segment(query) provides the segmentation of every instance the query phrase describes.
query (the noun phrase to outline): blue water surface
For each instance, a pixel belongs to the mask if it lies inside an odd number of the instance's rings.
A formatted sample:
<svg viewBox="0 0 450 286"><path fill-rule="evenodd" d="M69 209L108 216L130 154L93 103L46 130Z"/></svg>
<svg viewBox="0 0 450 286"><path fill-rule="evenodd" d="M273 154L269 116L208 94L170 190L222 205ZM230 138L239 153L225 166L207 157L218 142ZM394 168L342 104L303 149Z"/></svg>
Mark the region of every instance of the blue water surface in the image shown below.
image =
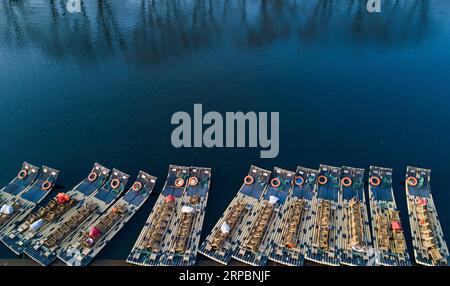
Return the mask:
<svg viewBox="0 0 450 286"><path fill-rule="evenodd" d="M161 191L169 164L207 166L212 168L212 181L203 234L204 238L237 191L251 164L270 169L274 166L295 170L297 165L316 168L322 163L338 166L345 165L366 168L376 165L394 168L394 191L409 239L405 194L402 183L407 164L432 169L432 189L446 237L450 238L450 219L448 181L450 154L450 2L437 0L382 1L382 13L368 14L364 1L299 0L275 1L262 0L210 1L199 0L83 1L81 13L67 13L64 0L0 1L0 185L5 185L15 176L23 160L39 166L44 164L62 171L57 184L68 189L86 176L94 162L129 173L132 182L140 169L159 177L155 191ZM280 153L276 159L260 159L259 148L173 148L170 141L172 114L177 111L193 112L193 103L202 103L204 111L280 111ZM98 257L105 259L126 259L156 199L155 194ZM0 258L15 258L14 254L0 244Z"/></svg>

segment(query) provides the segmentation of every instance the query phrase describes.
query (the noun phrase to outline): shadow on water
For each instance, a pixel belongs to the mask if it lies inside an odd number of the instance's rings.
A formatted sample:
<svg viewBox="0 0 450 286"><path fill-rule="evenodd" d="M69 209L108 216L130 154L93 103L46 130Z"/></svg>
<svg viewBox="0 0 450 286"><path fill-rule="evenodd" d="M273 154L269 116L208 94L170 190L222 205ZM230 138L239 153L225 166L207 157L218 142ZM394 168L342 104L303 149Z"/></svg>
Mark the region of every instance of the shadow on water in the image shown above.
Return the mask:
<svg viewBox="0 0 450 286"><path fill-rule="evenodd" d="M223 41L230 40L239 48L249 48L273 44L279 40L297 36L302 44L314 44L323 41L344 39L363 44L371 42L383 47L414 43L425 39L431 21L429 12L432 1L420 0L410 1L404 0L382 1L383 13L370 15L366 10L366 1L360 0L336 1L327 0L307 1L286 1L250 0L228 1L198 0L186 1L175 0L165 1L149 0L130 3L126 1L81 1L81 13L68 13L63 0L51 0L35 4L31 1L4 1L0 3L2 18L0 25L4 32L0 34L2 44L22 47L31 44L41 48L43 52L57 59L62 59L68 55L81 63L95 63L109 57L121 55L131 60L138 65L155 65L184 54L217 45Z"/></svg>

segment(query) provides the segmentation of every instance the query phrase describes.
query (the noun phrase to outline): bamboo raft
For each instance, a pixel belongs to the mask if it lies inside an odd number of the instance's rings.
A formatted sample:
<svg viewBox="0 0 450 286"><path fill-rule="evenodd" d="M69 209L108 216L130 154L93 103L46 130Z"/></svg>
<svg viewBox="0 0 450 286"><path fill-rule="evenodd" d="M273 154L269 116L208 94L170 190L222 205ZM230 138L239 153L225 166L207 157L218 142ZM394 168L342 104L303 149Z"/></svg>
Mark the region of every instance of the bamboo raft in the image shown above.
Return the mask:
<svg viewBox="0 0 450 286"><path fill-rule="evenodd" d="M106 183L96 192L86 199L83 204L71 209L63 215L61 223L55 224L51 228L47 228L31 239L28 246L25 249L25 253L38 263L44 266L50 265L57 258L56 253L58 248L78 234L80 230L86 226L91 224L103 214L116 200L124 190L129 177L128 175L117 170L113 169L112 173Z"/></svg>
<svg viewBox="0 0 450 286"><path fill-rule="evenodd" d="M52 190L58 177L59 171L45 166L44 165L38 173L37 178L32 184L20 191L19 190L30 183L34 179L37 168L25 163L22 170L30 169L30 179L26 182L20 183L16 183L14 178L13 183L18 187L9 189L9 190L16 189L15 195L11 195L11 193L7 193L8 186L11 186L11 184L6 187L2 198L6 198L2 203L2 208L9 208L10 213L6 213L2 212L0 215L0 228L1 230L0 235L4 235L9 228L16 225L32 211ZM19 174L17 179L20 180L21 175ZM28 174L24 178L26 181Z"/></svg>
<svg viewBox="0 0 450 286"><path fill-rule="evenodd" d="M170 227L175 232L170 232L166 239L165 247L163 250L165 254L161 261L161 265L168 266L191 266L195 265L205 212L210 184L211 172L211 168L203 168L191 167L189 171L190 175L185 192L180 201L180 206L177 210L176 216Z"/></svg>
<svg viewBox="0 0 450 286"><path fill-rule="evenodd" d="M275 222L275 218L281 218L287 210L284 206L292 186L294 176L294 172L275 167L270 178L270 183L266 188L262 197L258 204L254 207L250 214L246 217L241 225L241 233L236 239L236 246L233 252L232 257L244 263L256 266L261 266L266 265L269 253L270 238L276 228Z"/></svg>
<svg viewBox="0 0 450 286"><path fill-rule="evenodd" d="M364 191L364 169L353 168L344 166L341 170L341 184L342 220L342 229L339 250L340 248L340 263L352 266L364 266L373 265L374 261L374 257L368 213Z"/></svg>
<svg viewBox="0 0 450 286"><path fill-rule="evenodd" d="M375 262L377 264L388 266L410 266L411 264L401 223L399 212L397 208L393 192L392 183L392 169L388 168L377 167L371 166L369 173L369 194L371 217L372 231L374 240Z"/></svg>
<svg viewBox="0 0 450 286"><path fill-rule="evenodd" d="M87 224L75 235L57 250L57 257L68 265L73 266L87 266L106 245L123 227L133 216L145 202L151 194L155 184L156 178L142 171L140 171L136 180L128 191L118 200L98 219L90 225Z"/></svg>
<svg viewBox="0 0 450 286"><path fill-rule="evenodd" d="M238 192L203 243L199 246L199 252L209 258L215 261L225 265L230 261L236 245L237 238L241 232L240 227L249 215L252 210L258 203L268 183L271 172L255 166L251 166L247 176L245 178L243 183Z"/></svg>
<svg viewBox="0 0 450 286"><path fill-rule="evenodd" d="M171 230L167 228L173 219L180 199L186 187L185 183L189 176L189 167L170 165L165 184L136 242L127 259L128 263L145 266L159 265L162 257L164 253L162 251L164 238L167 232Z"/></svg>
<svg viewBox="0 0 450 286"><path fill-rule="evenodd" d="M308 247L311 238L308 234L312 226L312 211L313 207L312 203L313 199L317 192L317 181L318 171L298 166L296 172L293 182L293 188L291 193L286 202L282 207L281 212L281 216L276 216L274 222L275 228L270 237L269 260L290 266L302 266L304 263L305 252Z"/></svg>
<svg viewBox="0 0 450 286"><path fill-rule="evenodd" d="M320 165L318 180L318 187L317 196L313 198L312 222L312 226L309 232L311 239L308 250L306 252L306 258L315 262L332 266L339 266L339 241L342 229L341 222L341 211L340 178L341 168L323 165Z"/></svg>
<svg viewBox="0 0 450 286"><path fill-rule="evenodd" d="M24 161L21 168L15 178L7 185L0 190L0 204L2 205L6 202L21 194L25 190L34 182L39 172L39 168L32 165Z"/></svg>
<svg viewBox="0 0 450 286"><path fill-rule="evenodd" d="M444 237L437 212L431 192L430 181L430 176L431 170L407 166L406 175L406 184L405 182L408 211L414 250L415 260L418 264L429 266L447 266L449 263L449 252Z"/></svg>
<svg viewBox="0 0 450 286"><path fill-rule="evenodd" d="M58 227L64 219L74 213L76 208L82 205L86 199L96 192L105 182L109 174L109 170L96 162L91 171L87 177L73 188L66 193L61 193L56 196L45 205L40 207L35 211L24 218L16 225L12 225L3 232L0 239L5 245L18 255L22 254L32 239L41 237L44 232L48 229L54 229ZM61 200L61 194L65 199L67 194L68 199Z"/></svg>
<svg viewBox="0 0 450 286"><path fill-rule="evenodd" d="M189 167L170 165L168 175L164 187L153 208L151 213L127 259L128 263L145 266L167 265L180 266L186 266L195 264L200 234L203 223L204 215L210 183L211 170L207 168Z"/></svg>

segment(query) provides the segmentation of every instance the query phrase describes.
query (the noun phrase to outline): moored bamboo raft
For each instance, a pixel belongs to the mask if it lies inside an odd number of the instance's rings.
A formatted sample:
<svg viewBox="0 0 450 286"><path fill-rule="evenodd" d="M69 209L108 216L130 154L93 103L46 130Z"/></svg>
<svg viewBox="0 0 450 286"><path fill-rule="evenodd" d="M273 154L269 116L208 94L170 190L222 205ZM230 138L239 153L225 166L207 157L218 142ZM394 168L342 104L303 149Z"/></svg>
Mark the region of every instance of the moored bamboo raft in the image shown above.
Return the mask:
<svg viewBox="0 0 450 286"><path fill-rule="evenodd" d="M62 245L57 251L57 257L68 265L75 266L87 266L106 245L125 225L134 215L146 201L149 197L153 189L156 182L156 177L150 175L142 171L140 171L135 181L125 194L104 212L103 215L91 224L85 224L76 235Z"/></svg>
<svg viewBox="0 0 450 286"><path fill-rule="evenodd" d="M270 171L255 166L251 166L247 176L244 178L244 182L238 192L224 212L203 243L199 246L199 252L211 259L225 265L229 262L236 245L237 237L239 236L240 228L244 220L258 203L268 183L270 176Z"/></svg>
<svg viewBox="0 0 450 286"><path fill-rule="evenodd" d="M283 207L292 188L292 184L295 173L290 171L275 167L272 173L270 181L260 201L244 220L240 228L241 231L235 240L235 249L233 252L232 257L244 263L256 266L262 266L266 264L268 259L271 234L278 228L273 224L276 217L280 218L287 209Z"/></svg>
<svg viewBox="0 0 450 286"><path fill-rule="evenodd" d="M311 239L308 235L308 231L311 227L311 223L312 201L317 192L317 181L318 171L298 166L293 181L293 189L285 204L281 207L280 212L281 216L275 216L274 223L275 229L270 235L270 241L269 260L291 266L303 266L305 251Z"/></svg>
<svg viewBox="0 0 450 286"><path fill-rule="evenodd" d="M408 166L406 172L406 180L405 185L408 209L409 218L411 229L415 259L418 264L430 266L438 265L439 266L445 266L449 264L449 253L437 212L431 191L430 182L430 174L432 170Z"/></svg>
<svg viewBox="0 0 450 286"><path fill-rule="evenodd" d="M161 260L161 265L168 266L190 266L195 265L200 238L210 186L211 172L211 168L190 167L189 172L189 177L186 183L186 189L181 198L179 207L176 211L175 217L170 226L171 231L166 237L163 250L164 254Z"/></svg>
<svg viewBox="0 0 450 286"><path fill-rule="evenodd" d="M96 162L87 177L73 188L65 193L60 193L57 195L45 205L38 208L33 212L24 217L21 221L16 224L9 227L2 233L1 240L5 245L18 255L22 254L24 249L33 238L40 237L44 234L46 229L56 228L63 220L66 213L70 213L75 207L82 204L85 199L97 191L104 183L109 174L109 170Z"/></svg>
<svg viewBox="0 0 450 286"><path fill-rule="evenodd" d="M161 264L164 259L164 249L171 243L167 239L174 230L172 226L177 217L177 210L181 207L182 197L186 189L188 180L190 176L189 167L182 166L170 165L166 181L164 186L140 234L127 259L128 263L144 266L157 266Z"/></svg>
<svg viewBox="0 0 450 286"><path fill-rule="evenodd" d="M353 168L344 166L341 171L341 180L340 185L341 189L342 215L342 228L341 237L339 241L340 245L340 263L353 266L364 266L374 264L374 259L373 250L369 219L364 190L364 169Z"/></svg>
<svg viewBox="0 0 450 286"><path fill-rule="evenodd" d="M101 188L86 199L84 203L75 207L66 212L60 217L61 223L55 224L39 233L39 235L32 238L27 247L24 248L24 253L41 265L46 266L51 264L57 257L57 250L79 232L85 225L89 225L97 219L115 202L125 189L129 176L126 174L114 168L109 178Z"/></svg>
<svg viewBox="0 0 450 286"><path fill-rule="evenodd" d="M10 228L16 226L24 218L46 197L47 197L54 187L59 174L58 170L43 166L40 170L35 180L34 180L36 168L28 164L24 163L22 170L19 173L17 179L25 182L14 182L16 179L13 180L15 185L20 185L20 187L14 188L17 191L12 193L7 193L7 190L11 183L5 188L5 192L3 195L4 200L1 206L2 210L0 214L0 228L1 230L0 235L5 235ZM26 181L28 176L27 174L22 180L20 173L28 167L30 171L30 178ZM25 185L30 185L22 190L21 190ZM28 184L33 181L31 185Z"/></svg>
<svg viewBox="0 0 450 286"><path fill-rule="evenodd" d="M342 228L341 224L340 179L341 168L324 165L320 165L318 180L318 187L317 196L313 199L312 224L312 228L309 230L311 239L306 255L307 259L315 262L332 266L339 266L339 245L338 240L340 239Z"/></svg>
<svg viewBox="0 0 450 286"><path fill-rule="evenodd" d="M387 266L410 266L411 263L407 248L399 212L397 208L392 186L392 169L379 167L370 166L369 177L369 194L373 240L375 255L375 263Z"/></svg>

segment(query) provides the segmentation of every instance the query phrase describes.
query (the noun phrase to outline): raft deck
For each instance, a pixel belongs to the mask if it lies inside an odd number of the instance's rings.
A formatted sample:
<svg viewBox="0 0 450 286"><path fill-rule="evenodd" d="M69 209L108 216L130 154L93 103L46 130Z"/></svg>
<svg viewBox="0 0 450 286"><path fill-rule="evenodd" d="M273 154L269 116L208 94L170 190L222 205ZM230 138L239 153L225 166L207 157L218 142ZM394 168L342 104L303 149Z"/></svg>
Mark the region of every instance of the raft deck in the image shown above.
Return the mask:
<svg viewBox="0 0 450 286"><path fill-rule="evenodd" d="M39 238L45 233L46 229L56 229L66 217L74 213L77 206L81 206L87 198L96 192L105 182L109 174L109 170L96 162L91 171L87 177L73 188L66 193L70 199L64 202L59 202L57 195L45 205L40 207L20 221L17 225L12 225L3 232L0 239L5 245L18 255L22 254L30 241L35 238ZM34 227L30 227L33 223Z"/></svg>
<svg viewBox="0 0 450 286"><path fill-rule="evenodd" d="M311 220L313 225L309 231L309 235L311 239L306 255L307 259L315 262L332 266L339 266L339 241L341 234L341 211L340 178L341 168L324 165L320 165L318 180L318 187L317 196L313 198L313 207Z"/></svg>
<svg viewBox="0 0 450 286"><path fill-rule="evenodd" d="M271 235L276 231L277 226L273 223L282 217L287 208L284 208L287 198L291 190L295 173L290 171L275 167L271 175L270 183L267 187L260 202L253 208L249 216L243 221L241 229L242 231L236 240L236 247L233 252L232 257L244 263L255 266L262 266L266 264L268 259L270 242Z"/></svg>
<svg viewBox="0 0 450 286"><path fill-rule="evenodd" d="M58 248L68 241L84 227L91 224L97 219L113 204L123 191L128 180L128 175L117 170L113 169L112 173L104 186L93 195L86 199L85 203L72 209L64 215L64 220L58 225L48 228L41 232L39 236L32 238L29 244L25 249L25 253L38 263L44 266L50 265L57 257L56 252Z"/></svg>
<svg viewBox="0 0 450 286"><path fill-rule="evenodd" d="M377 264L388 266L410 266L411 264L401 223L400 215L397 208L393 192L392 181L392 169L379 167L371 166L369 172L369 194L371 217L372 232L374 240L375 262Z"/></svg>
<svg viewBox="0 0 450 286"><path fill-rule="evenodd" d="M176 216L169 227L172 230L166 238L165 246L163 249L164 255L160 265L171 266L191 266L195 265L197 254L204 218L210 184L211 172L211 168L205 168L191 167L189 171L190 175L185 192L180 201L180 205L176 212ZM189 183L193 180L199 181L196 183Z"/></svg>
<svg viewBox="0 0 450 286"><path fill-rule="evenodd" d="M408 209L415 259L418 264L429 266L447 266L449 263L449 253L432 195L430 184L430 174L432 170L408 166L406 173L406 182L405 184Z"/></svg>
<svg viewBox="0 0 450 286"><path fill-rule="evenodd" d="M182 197L187 185L186 183L190 175L189 167L170 165L167 178L164 186L136 242L127 259L128 263L145 266L154 266L161 265L165 254L163 251L170 242L166 240L174 230L170 227L177 216L176 214L181 205Z"/></svg>
<svg viewBox="0 0 450 286"><path fill-rule="evenodd" d="M53 188L58 177L59 171L45 166L43 166L40 171L36 180L32 184L19 194L10 197L3 202L2 206L8 206L12 208L12 213L8 214L4 213L0 214L0 228L1 230L0 235L4 235L11 226L15 226L29 214L35 207L38 204L50 193Z"/></svg>
<svg viewBox="0 0 450 286"><path fill-rule="evenodd" d="M28 188L30 187L35 180L39 172L39 168L28 163L24 162L21 167L21 168L15 178L7 185L0 190L0 204L2 205L6 202L19 195Z"/></svg>
<svg viewBox="0 0 450 286"><path fill-rule="evenodd" d="M340 242L340 263L345 265L356 266L364 266L373 265L374 261L374 256L369 219L364 190L364 169L355 168L343 166L341 170L341 184L342 206L342 229Z"/></svg>
<svg viewBox="0 0 450 286"><path fill-rule="evenodd" d="M219 263L226 265L231 259L233 251L235 247L235 243L240 232L239 228L252 209L257 205L268 183L271 172L255 166L251 166L247 176L249 181L243 183L238 192L203 243L200 246L198 251L207 257Z"/></svg>
<svg viewBox="0 0 450 286"><path fill-rule="evenodd" d="M89 225L86 224L83 228L60 248L57 251L57 257L68 265L73 266L87 266L106 245L123 227L133 216L145 202L151 194L156 182L156 177L150 175L142 171L140 171L136 180L128 191L115 203L97 220L93 223Z"/></svg>
<svg viewBox="0 0 450 286"><path fill-rule="evenodd" d="M293 182L293 189L285 204L281 208L280 216L276 216L274 222L275 229L270 235L270 241L269 260L289 266L302 266L304 262L305 251L308 246L311 239L309 235L312 224L311 216L313 207L312 203L313 199L317 192L317 182L318 170L314 170L299 166L298 165Z"/></svg>

